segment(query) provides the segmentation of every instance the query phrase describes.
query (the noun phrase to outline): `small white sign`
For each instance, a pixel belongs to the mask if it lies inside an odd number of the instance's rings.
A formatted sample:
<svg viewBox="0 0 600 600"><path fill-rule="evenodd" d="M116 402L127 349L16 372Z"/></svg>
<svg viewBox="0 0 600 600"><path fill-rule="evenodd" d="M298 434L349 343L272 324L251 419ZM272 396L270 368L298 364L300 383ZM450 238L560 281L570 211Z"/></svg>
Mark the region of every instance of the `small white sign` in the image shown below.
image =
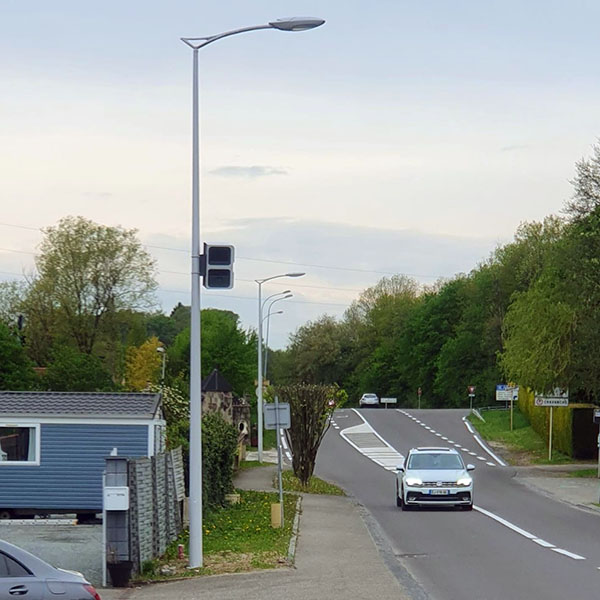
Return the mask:
<svg viewBox="0 0 600 600"><path fill-rule="evenodd" d="M116 510L120 511L129 510L129 486L106 486L104 489L104 509L108 511Z"/></svg>
<svg viewBox="0 0 600 600"><path fill-rule="evenodd" d="M279 402L277 406L278 410L276 410L276 405L272 403L263 404L264 424L265 429L270 430L277 429L277 419L279 422L279 429L289 429L291 426L291 415L289 403L285 403Z"/></svg>
<svg viewBox="0 0 600 600"><path fill-rule="evenodd" d="M397 398L381 398L380 401L381 403L386 404L393 404L397 403Z"/></svg>
<svg viewBox="0 0 600 600"><path fill-rule="evenodd" d="M551 394L536 394L534 401L535 406L549 407L560 406L569 406L569 395L568 390L564 390L560 388L555 388Z"/></svg>

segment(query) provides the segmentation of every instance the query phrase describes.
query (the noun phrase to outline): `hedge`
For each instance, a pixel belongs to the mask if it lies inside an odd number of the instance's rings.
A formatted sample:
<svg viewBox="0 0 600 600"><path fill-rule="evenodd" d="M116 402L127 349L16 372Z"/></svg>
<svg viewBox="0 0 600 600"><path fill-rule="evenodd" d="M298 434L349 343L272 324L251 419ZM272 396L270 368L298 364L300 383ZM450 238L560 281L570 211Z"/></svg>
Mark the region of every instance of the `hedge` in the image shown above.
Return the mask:
<svg viewBox="0 0 600 600"><path fill-rule="evenodd" d="M598 427L593 422L593 410L596 406L589 404L571 404L566 407L553 407L553 448L575 459L587 459L596 458L598 454L597 443ZM549 415L550 411L548 407L536 407L534 401L534 391L520 385L519 390L518 405L521 413L525 415L534 430L547 441L549 436Z"/></svg>

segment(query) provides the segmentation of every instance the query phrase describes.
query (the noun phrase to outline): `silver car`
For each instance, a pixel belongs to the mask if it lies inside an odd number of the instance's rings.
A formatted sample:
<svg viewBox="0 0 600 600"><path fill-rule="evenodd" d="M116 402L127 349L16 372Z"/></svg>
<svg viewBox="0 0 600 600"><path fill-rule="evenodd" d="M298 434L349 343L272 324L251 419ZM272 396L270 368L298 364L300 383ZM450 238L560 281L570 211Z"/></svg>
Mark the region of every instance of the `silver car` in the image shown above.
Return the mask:
<svg viewBox="0 0 600 600"><path fill-rule="evenodd" d="M373 393L366 393L361 396L359 403L359 407L368 406L379 406L379 399L377 395Z"/></svg>
<svg viewBox="0 0 600 600"><path fill-rule="evenodd" d="M465 465L461 456L456 450L450 448L436 447L411 448L403 465L397 466L396 485L396 505L404 510L408 510L413 507L428 506L459 506L466 510L473 510L473 480L469 472L474 470L475 466L471 464Z"/></svg>
<svg viewBox="0 0 600 600"><path fill-rule="evenodd" d="M40 600L44 598L59 598L63 600L101 600L94 587L79 573L56 568L52 566L28 552L0 539L0 600L11 600L17 597L31 598L33 600Z"/></svg>

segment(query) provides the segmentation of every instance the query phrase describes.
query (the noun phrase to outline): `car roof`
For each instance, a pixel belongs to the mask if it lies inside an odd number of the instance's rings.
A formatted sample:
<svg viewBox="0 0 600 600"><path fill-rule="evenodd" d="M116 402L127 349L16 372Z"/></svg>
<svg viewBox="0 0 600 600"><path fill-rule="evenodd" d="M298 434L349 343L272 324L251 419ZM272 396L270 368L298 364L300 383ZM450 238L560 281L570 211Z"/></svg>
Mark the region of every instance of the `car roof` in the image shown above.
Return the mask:
<svg viewBox="0 0 600 600"><path fill-rule="evenodd" d="M443 452L459 454L455 449L446 447L418 447L416 448L412 448L408 453L427 453L436 452L436 453Z"/></svg>

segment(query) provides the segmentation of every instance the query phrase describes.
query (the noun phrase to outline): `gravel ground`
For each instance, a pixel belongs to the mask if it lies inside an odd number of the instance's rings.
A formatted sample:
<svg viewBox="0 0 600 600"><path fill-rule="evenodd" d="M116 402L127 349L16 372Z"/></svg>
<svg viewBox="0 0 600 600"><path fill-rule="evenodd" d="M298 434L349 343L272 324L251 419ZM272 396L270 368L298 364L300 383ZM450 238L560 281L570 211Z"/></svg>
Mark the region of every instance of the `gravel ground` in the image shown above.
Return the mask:
<svg viewBox="0 0 600 600"><path fill-rule="evenodd" d="M32 520L31 524L25 525L18 525L10 523L0 524L0 538L27 550L56 567L78 571L82 573L94 586L100 586L102 582L102 525L57 525L37 524Z"/></svg>

